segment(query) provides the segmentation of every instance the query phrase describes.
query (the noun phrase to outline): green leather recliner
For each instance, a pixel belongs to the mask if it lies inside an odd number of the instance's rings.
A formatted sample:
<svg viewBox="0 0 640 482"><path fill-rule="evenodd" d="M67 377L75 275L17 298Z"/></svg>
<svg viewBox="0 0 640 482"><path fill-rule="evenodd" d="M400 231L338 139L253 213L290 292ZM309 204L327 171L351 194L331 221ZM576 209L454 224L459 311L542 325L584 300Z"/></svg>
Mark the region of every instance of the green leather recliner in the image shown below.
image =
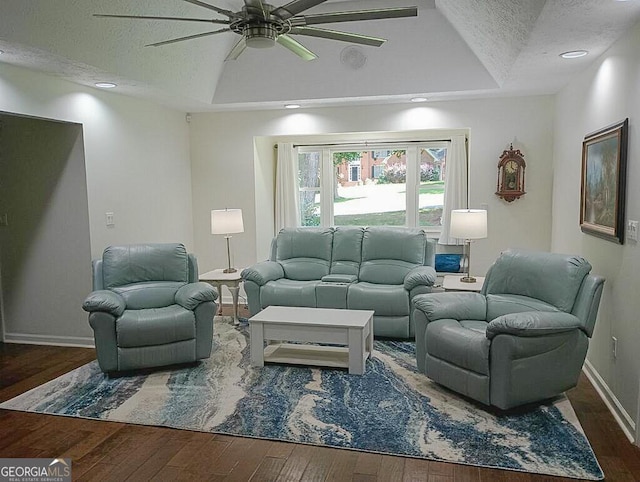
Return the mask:
<svg viewBox="0 0 640 482"><path fill-rule="evenodd" d="M217 310L217 293L209 284L198 282L197 258L187 252L183 244L144 244L142 245L112 246L105 249L102 258L93 261L93 291L85 300L82 306L89 314L89 323L93 329L98 362L102 371L106 373L191 362L210 357L213 331L213 318Z"/></svg>
<svg viewBox="0 0 640 482"><path fill-rule="evenodd" d="M588 341L593 332L604 282L602 277L589 274L592 266L580 256L510 250L503 253L490 268L480 293L462 292L435 293L416 297L414 317L416 325L416 352L418 369L436 382L482 403L504 409L553 397L576 385L587 353Z"/></svg>

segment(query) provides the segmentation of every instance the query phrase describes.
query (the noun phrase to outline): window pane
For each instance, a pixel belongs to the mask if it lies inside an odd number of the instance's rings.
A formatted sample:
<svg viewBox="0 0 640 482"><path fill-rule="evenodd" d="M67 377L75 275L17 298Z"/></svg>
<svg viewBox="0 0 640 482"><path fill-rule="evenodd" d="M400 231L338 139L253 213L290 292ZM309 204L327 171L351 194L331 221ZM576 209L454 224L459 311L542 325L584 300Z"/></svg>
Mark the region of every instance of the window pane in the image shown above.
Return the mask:
<svg viewBox="0 0 640 482"><path fill-rule="evenodd" d="M447 148L420 148L420 175L419 198L419 218L418 225L422 227L441 227L444 197L444 180Z"/></svg>
<svg viewBox="0 0 640 482"><path fill-rule="evenodd" d="M299 203L300 211L300 226L320 226L320 186L321 156L320 152L301 152L298 156Z"/></svg>
<svg viewBox="0 0 640 482"><path fill-rule="evenodd" d="M345 226L406 225L406 151L333 152L333 159L336 175L334 194L334 226Z"/></svg>

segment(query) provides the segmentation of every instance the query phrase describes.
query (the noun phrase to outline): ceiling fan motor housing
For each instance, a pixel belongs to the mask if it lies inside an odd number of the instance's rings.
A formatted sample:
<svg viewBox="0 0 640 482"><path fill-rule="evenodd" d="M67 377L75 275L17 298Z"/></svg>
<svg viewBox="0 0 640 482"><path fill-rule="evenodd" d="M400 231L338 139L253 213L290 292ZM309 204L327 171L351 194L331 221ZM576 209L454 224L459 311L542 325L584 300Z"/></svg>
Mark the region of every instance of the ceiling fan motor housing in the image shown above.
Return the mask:
<svg viewBox="0 0 640 482"><path fill-rule="evenodd" d="M247 47L258 48L269 48L274 46L279 33L277 29L270 23L261 23L247 26L244 31L244 35Z"/></svg>

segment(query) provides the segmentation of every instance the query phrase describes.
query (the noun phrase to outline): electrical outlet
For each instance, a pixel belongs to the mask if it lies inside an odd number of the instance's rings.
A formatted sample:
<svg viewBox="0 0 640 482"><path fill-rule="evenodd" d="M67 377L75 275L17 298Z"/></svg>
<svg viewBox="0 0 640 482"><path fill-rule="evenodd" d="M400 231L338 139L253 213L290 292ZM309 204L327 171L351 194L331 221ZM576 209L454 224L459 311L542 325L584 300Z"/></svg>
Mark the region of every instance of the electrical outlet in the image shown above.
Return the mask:
<svg viewBox="0 0 640 482"><path fill-rule="evenodd" d="M638 239L638 233L639 225L638 221L632 220L628 220L627 229L627 236L628 240L636 241L637 243Z"/></svg>
<svg viewBox="0 0 640 482"><path fill-rule="evenodd" d="M4 227L8 226L8 217L7 213L3 213L1 214L0 215L0 226Z"/></svg>
<svg viewBox="0 0 640 482"><path fill-rule="evenodd" d="M617 353L618 343L617 337L613 336L612 337L611 339L612 343L612 354L614 359L618 358L617 357Z"/></svg>
<svg viewBox="0 0 640 482"><path fill-rule="evenodd" d="M105 213L106 225L107 227L111 227L115 226L114 217L114 213L112 212L107 212Z"/></svg>

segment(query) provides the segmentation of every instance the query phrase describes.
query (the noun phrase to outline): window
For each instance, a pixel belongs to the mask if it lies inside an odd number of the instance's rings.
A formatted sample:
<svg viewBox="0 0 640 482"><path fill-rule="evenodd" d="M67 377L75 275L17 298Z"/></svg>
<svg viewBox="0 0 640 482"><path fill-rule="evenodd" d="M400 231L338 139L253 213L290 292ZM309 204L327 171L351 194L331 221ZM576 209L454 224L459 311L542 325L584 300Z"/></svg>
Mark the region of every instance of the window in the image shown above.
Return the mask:
<svg viewBox="0 0 640 482"><path fill-rule="evenodd" d="M349 165L349 181L354 182L360 181L361 179L360 173L361 169L359 162L350 162Z"/></svg>
<svg viewBox="0 0 640 482"><path fill-rule="evenodd" d="M377 150L367 150L366 145L342 148L303 147L298 150L300 213L302 226L372 226L376 225L399 226L418 226L430 231L440 231L444 196L444 186L447 145L446 141L389 145Z"/></svg>

